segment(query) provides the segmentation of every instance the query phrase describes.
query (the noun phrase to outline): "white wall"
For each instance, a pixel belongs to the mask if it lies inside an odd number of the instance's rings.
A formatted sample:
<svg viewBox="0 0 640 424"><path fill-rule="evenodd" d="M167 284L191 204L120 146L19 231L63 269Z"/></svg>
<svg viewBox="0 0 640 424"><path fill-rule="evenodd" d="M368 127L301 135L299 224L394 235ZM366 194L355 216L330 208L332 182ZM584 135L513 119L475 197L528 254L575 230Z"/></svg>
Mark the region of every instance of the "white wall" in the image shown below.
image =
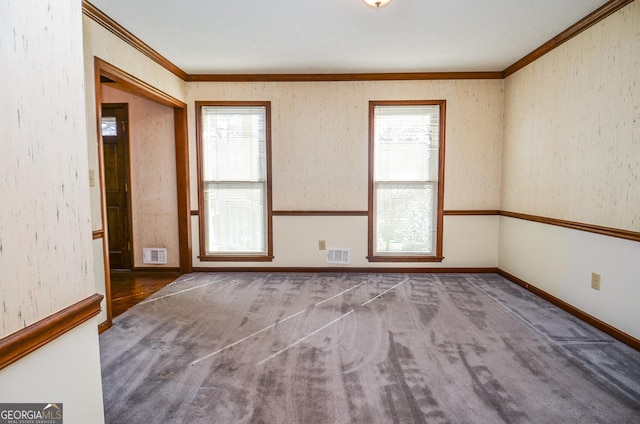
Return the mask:
<svg viewBox="0 0 640 424"><path fill-rule="evenodd" d="M195 130L195 102L209 100L240 100L271 101L272 124L273 190L273 209L302 211L335 210L366 211L368 206L368 106L369 100L447 100L444 208L450 210L497 210L500 203L500 185L503 82L499 80L462 80L456 81L312 82L232 83L188 83L189 135L191 159L191 210L197 210L197 173ZM194 233L194 267L257 266L289 267L300 266L327 266L322 252L318 250L318 240L326 240L328 247L347 247L352 249L352 267L382 267L397 266L455 267L462 266L495 267L497 263L497 231L497 219L483 216L446 217L444 235L444 261L440 263L416 264L369 263L366 259L367 249L367 217L304 216L275 216L273 236L275 261L267 263L200 262L197 257L199 251L198 236ZM198 231L198 219L192 218L193 232Z"/></svg>
<svg viewBox="0 0 640 424"><path fill-rule="evenodd" d="M500 268L545 291L581 310L636 338L640 338L640 309L637 304L640 297L640 243L556 226L546 225L502 216L500 227ZM601 274L601 290L597 291L591 288L591 272Z"/></svg>
<svg viewBox="0 0 640 424"><path fill-rule="evenodd" d="M63 423L68 424L104 424L100 361L98 355L89 353L98 351L97 319L94 318L59 337L10 366L0 370L0 398L3 403L63 403Z"/></svg>
<svg viewBox="0 0 640 424"><path fill-rule="evenodd" d="M208 268L233 266L276 267L340 267L373 268L377 267L394 268L402 268L419 266L433 268L497 268L498 253L499 216L444 216L444 231L446 235L443 244L443 255L445 259L441 262L417 265L404 263L371 263L367 261L367 217L321 216L275 216L273 220L274 230L274 261L267 263L247 264L228 262L199 262L197 249L193 249L193 261L196 267ZM351 260L349 265L326 264L326 251L319 250L318 240L325 240L327 248L349 248L351 252ZM198 219L195 215L192 219L192 246L199 246Z"/></svg>
<svg viewBox="0 0 640 424"><path fill-rule="evenodd" d="M0 84L0 124L3 140L0 146L0 288L2 322L0 337L16 332L86 298L95 293L87 156L81 12L81 1L63 0L53 2L0 0L0 53L2 60ZM40 402L63 402L69 412L64 423L103 423L102 397L96 322L91 320L0 371L0 397L1 401Z"/></svg>
<svg viewBox="0 0 640 424"><path fill-rule="evenodd" d="M640 66L640 3L634 2L505 80L505 107L502 186L502 210L517 212L640 232ZM640 295L640 243L510 218L501 217L499 267L631 335L640 339L640 309L636 306ZM590 288L591 272L601 273L603 286L599 292Z"/></svg>

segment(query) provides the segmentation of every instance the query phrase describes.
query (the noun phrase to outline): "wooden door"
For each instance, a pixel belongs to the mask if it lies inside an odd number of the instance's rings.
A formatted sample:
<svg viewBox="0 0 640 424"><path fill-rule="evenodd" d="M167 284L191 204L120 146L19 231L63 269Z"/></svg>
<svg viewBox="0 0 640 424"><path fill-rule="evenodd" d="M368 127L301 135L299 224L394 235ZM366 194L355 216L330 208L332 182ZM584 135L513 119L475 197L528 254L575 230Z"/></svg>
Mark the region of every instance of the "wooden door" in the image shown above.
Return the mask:
<svg viewBox="0 0 640 424"><path fill-rule="evenodd" d="M110 268L132 270L130 201L129 190L129 166L128 113L127 104L102 104L102 128L103 152L105 171L105 182L109 254Z"/></svg>

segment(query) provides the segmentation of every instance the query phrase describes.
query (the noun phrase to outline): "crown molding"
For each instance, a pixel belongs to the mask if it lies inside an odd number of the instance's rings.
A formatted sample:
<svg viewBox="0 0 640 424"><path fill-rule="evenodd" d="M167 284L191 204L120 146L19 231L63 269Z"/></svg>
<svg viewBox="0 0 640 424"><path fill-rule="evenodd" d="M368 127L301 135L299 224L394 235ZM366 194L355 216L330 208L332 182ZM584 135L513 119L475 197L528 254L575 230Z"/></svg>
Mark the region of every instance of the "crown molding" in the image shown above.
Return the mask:
<svg viewBox="0 0 640 424"><path fill-rule="evenodd" d="M634 1L635 0L612 0L607 3L553 38L505 69L502 73L504 79L535 61L589 28Z"/></svg>
<svg viewBox="0 0 640 424"><path fill-rule="evenodd" d="M82 0L82 8L83 14L131 46L181 79L186 81L187 77L186 73L130 32L88 1Z"/></svg>
<svg viewBox="0 0 640 424"><path fill-rule="evenodd" d="M407 72L405 73L346 73L304 74L188 74L186 81L191 82L333 82L356 81L380 81L435 80L457 80L502 79L502 72Z"/></svg>
<svg viewBox="0 0 640 424"><path fill-rule="evenodd" d="M513 74L563 44L567 41L634 1L635 0L611 0L598 9L576 23L502 71L484 72L438 72L350 73L277 74L188 74L161 55L89 2L82 0L82 13L143 54L186 82L320 82L365 81L450 80L489 79L503 79Z"/></svg>

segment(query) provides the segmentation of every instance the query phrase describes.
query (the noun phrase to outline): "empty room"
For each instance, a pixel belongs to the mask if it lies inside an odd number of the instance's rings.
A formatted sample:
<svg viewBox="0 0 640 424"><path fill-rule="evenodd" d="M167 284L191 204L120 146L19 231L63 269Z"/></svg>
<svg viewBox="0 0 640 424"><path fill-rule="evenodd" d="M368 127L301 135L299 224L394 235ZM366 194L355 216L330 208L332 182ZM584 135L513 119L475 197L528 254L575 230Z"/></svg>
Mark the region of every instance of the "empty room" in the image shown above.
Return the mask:
<svg viewBox="0 0 640 424"><path fill-rule="evenodd" d="M189 423L628 423L640 421L640 8L634 0L575 0L555 1L333 0L321 2L189 1L64 0L53 2L0 0L0 40L4 139L0 148L0 294L2 301L0 344L0 421L39 415L68 424Z"/></svg>

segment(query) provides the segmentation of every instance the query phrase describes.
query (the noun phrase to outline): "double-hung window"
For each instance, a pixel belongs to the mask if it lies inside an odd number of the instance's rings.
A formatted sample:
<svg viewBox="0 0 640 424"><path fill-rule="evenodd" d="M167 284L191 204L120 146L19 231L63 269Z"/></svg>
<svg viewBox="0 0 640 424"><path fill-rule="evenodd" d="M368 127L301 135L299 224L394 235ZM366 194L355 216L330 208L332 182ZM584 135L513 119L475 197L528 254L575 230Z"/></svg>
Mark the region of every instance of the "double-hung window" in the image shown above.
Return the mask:
<svg viewBox="0 0 640 424"><path fill-rule="evenodd" d="M369 113L369 231L368 260L374 261L442 261L442 242L443 202L445 101L371 101Z"/></svg>
<svg viewBox="0 0 640 424"><path fill-rule="evenodd" d="M200 255L201 260L262 261L272 260L271 219L270 158L270 102L196 102L199 163Z"/></svg>

